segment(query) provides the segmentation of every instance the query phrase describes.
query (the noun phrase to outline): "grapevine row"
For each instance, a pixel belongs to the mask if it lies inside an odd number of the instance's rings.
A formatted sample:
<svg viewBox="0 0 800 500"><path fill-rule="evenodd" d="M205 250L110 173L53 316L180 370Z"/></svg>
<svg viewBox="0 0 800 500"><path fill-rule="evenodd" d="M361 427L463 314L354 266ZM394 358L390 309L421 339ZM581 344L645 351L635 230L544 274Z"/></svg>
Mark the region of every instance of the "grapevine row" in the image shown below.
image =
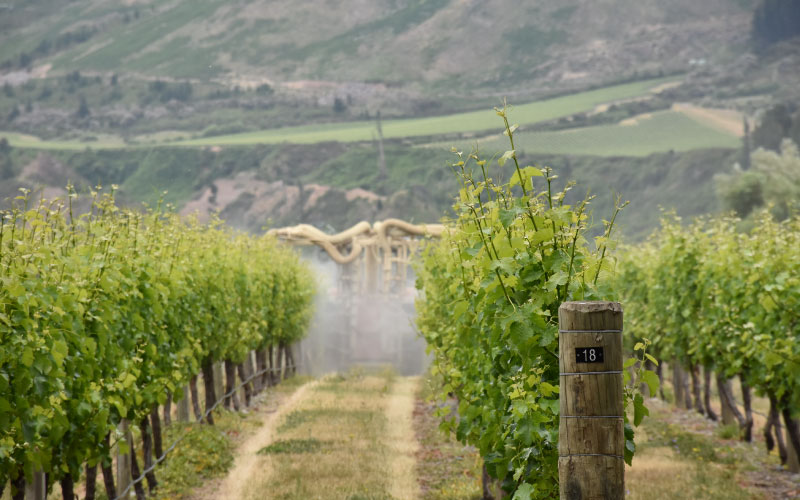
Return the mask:
<svg viewBox="0 0 800 500"><path fill-rule="evenodd" d="M266 237L254 237L226 230L217 219L203 225L194 219L184 220L160 205L143 213L117 207L113 193L92 192L88 208L78 217L76 206L82 202L72 190L65 199L33 201L27 194L19 197L13 209L3 213L0 223L0 453L0 485L9 481L18 486L36 470L47 473L51 481L60 480L64 491L79 477L82 465L110 467L111 438L122 421L142 422L172 394L179 399L183 388L203 370L208 396L213 399L212 364L222 360L240 364L250 351L292 343L303 335L310 319L313 279L296 255Z"/></svg>
<svg viewBox="0 0 800 500"><path fill-rule="evenodd" d="M730 216L699 220L685 228L676 216L665 216L660 230L645 243L628 248L622 255L618 280L628 311L627 328L651 339L658 357L672 360L676 373L686 370L692 377L692 390L676 376L676 396L685 389L687 405L713 419L718 418L708 403L710 373L715 372L724 410L729 409L738 422L743 440L751 440L753 423L750 401L752 390L768 398L771 406L765 433L769 444L773 430L782 446L779 415L783 417L792 447L800 452L800 433L797 422L800 400L800 216L779 223L766 210L756 220L754 228L748 232L740 231L742 222ZM743 394L744 416L737 408L728 380L734 377L740 378ZM701 367L705 373L705 401L701 400L699 373ZM781 449L782 460L786 461L786 451Z"/></svg>
<svg viewBox="0 0 800 500"><path fill-rule="evenodd" d="M458 439L478 447L487 471L515 499L558 497L559 368L558 363L558 308L562 302L572 300L605 300L614 296L607 276L614 264L606 251L614 219L606 223L605 231L591 250L587 238L589 198L571 207L565 200L571 182L561 192L553 189L555 177L550 170L519 166L513 143L514 126L509 126L505 109L497 111L504 120L512 149L497 159L497 167L474 151L471 155L456 152L457 160L452 166L461 184L459 199L453 208L458 217L446 223L447 228L439 241L428 245L417 266L417 286L421 293L416 305L418 327L433 355L433 373L442 380L441 398L454 397L458 403L457 414L444 415L443 427L454 430ZM632 441L633 430L626 424L626 437ZM504 176L509 182L495 180Z"/></svg>

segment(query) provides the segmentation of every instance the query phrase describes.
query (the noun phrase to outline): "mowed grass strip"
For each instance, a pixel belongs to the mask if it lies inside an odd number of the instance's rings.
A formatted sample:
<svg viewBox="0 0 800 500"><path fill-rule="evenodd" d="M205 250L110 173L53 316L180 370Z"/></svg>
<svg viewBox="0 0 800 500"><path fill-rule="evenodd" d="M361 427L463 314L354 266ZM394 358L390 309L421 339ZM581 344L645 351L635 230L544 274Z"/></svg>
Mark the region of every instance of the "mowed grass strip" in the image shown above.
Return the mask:
<svg viewBox="0 0 800 500"><path fill-rule="evenodd" d="M250 477L250 484L244 488L244 499L274 498L291 499L389 499L391 488L392 457L387 441L389 431L386 413L395 381L392 374L370 375L355 372L345 376L330 377L307 394L279 424L273 442L263 447L258 459L263 462L260 469L268 472Z"/></svg>
<svg viewBox="0 0 800 500"><path fill-rule="evenodd" d="M89 141L83 141L71 139L59 140L43 140L35 136L21 133L14 132L0 131L0 138L7 140L9 144L13 147L29 149L46 150L81 151L88 148L95 149L118 149L128 147L121 138L109 135L96 136L97 140Z"/></svg>
<svg viewBox="0 0 800 500"><path fill-rule="evenodd" d="M236 134L173 142L172 145L194 146L227 145L242 145L285 142L303 144L332 141L347 142L370 141L375 134L375 121L358 121L353 122L280 128L256 132ZM599 89L514 106L513 111L514 122L522 125L536 123L594 109L597 105L646 95L655 87L675 80L675 78L661 78L606 87ZM497 128L498 118L493 109L422 118L383 120L382 125L384 137L389 138L420 137L454 133L478 132Z"/></svg>
<svg viewBox="0 0 800 500"><path fill-rule="evenodd" d="M740 146L740 139L733 135L705 125L678 112L670 111L663 111L640 117L636 121L625 124L602 125L557 131L527 132L522 128L514 134L515 148L529 154L543 154L641 157L660 152L675 151L680 152L700 149L723 148L736 148ZM477 141L479 148L485 152L509 150L507 137L499 135L473 142L461 141L455 144L458 148L469 151ZM440 142L425 147L448 148L454 145ZM512 112L512 120L517 123L516 116Z"/></svg>

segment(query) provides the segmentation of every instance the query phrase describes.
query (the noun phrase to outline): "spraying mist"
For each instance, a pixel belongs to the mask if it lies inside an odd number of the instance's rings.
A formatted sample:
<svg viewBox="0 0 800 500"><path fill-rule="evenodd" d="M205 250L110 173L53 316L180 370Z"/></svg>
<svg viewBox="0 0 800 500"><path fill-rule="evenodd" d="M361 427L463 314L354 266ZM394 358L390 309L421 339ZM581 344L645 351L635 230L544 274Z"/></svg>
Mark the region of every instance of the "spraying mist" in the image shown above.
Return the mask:
<svg viewBox="0 0 800 500"><path fill-rule="evenodd" d="M322 250L304 251L304 257L313 268L318 279L314 318L308 334L297 348L301 372L316 376L327 373L346 371L356 366L370 368L390 366L399 373L405 375L414 375L422 373L428 365L424 340L417 335L414 325L415 316L414 303L416 292L413 273L409 272L404 286L396 287L393 293L369 293L347 286L344 267L334 262Z"/></svg>

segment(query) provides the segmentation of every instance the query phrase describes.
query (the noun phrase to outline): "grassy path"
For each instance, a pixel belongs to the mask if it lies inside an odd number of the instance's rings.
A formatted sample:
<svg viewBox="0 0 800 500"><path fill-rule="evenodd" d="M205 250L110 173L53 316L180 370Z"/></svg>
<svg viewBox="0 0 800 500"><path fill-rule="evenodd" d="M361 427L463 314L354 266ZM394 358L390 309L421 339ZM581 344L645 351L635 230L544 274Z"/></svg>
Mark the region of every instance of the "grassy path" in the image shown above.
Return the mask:
<svg viewBox="0 0 800 500"><path fill-rule="evenodd" d="M262 429L237 452L236 465L217 491L217 498L244 500L268 498L296 499L413 500L419 498L415 453L417 449L412 417L418 378L395 377L391 372L375 375L352 372L346 375L329 376L300 388L275 414L265 417Z"/></svg>
<svg viewBox="0 0 800 500"><path fill-rule="evenodd" d="M400 499L410 499L419 497L419 486L415 470L416 462L415 455L419 447L413 425L413 414L417 387L419 383L419 377L400 378L393 386L387 407L388 429L388 445L392 455L390 492L392 497Z"/></svg>
<svg viewBox="0 0 800 500"><path fill-rule="evenodd" d="M192 496L196 500L216 499L249 500L268 498L296 499L399 500L478 500L481 496L481 460L474 448L466 447L439 431L436 412L443 404L452 408L453 402L442 403L430 402L432 380L416 377L399 377L390 372L368 375L355 370L347 375L330 376L304 385L282 400L279 407L246 418L258 420L237 450L233 468L223 480L217 480ZM648 500L683 498L732 500L793 498L800 493L798 478L781 471L774 456L767 456L761 443L741 443L695 412L673 408L670 404L654 399L649 401L651 415L637 431L637 453L632 467L626 467L626 498Z"/></svg>
<svg viewBox="0 0 800 500"><path fill-rule="evenodd" d="M285 414L293 409L318 382L309 382L301 387L284 402L274 413L266 414L260 429L252 436L237 450L235 462L233 467L219 487L216 498L233 500L242 498L251 477L256 474L263 474L270 464L259 457L256 453L260 448L272 441L277 423Z"/></svg>

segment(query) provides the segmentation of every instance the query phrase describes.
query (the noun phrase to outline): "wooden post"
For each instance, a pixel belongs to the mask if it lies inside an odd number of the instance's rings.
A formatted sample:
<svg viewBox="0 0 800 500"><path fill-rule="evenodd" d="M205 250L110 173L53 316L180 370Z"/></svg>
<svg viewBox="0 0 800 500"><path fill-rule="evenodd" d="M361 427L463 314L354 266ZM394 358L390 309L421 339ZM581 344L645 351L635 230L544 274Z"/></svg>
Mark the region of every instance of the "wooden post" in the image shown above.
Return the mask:
<svg viewBox="0 0 800 500"><path fill-rule="evenodd" d="M224 387L224 381L223 377L224 367L224 361L220 361L222 362L215 363L213 367L213 372L215 392L216 397L218 398L225 394Z"/></svg>
<svg viewBox="0 0 800 500"><path fill-rule="evenodd" d="M46 490L45 473L40 470L33 473L33 481L25 484L25 500L46 500L47 494Z"/></svg>
<svg viewBox="0 0 800 500"><path fill-rule="evenodd" d="M621 304L614 302L565 302L559 308L560 418L559 435L559 465L560 499L565 500L615 500L624 498L624 458L622 321L623 317Z"/></svg>
<svg viewBox="0 0 800 500"><path fill-rule="evenodd" d="M190 417L189 400L190 394L190 390L188 385L183 388L183 397L178 401L177 408L177 417L178 421L183 422L188 422Z"/></svg>
<svg viewBox="0 0 800 500"><path fill-rule="evenodd" d="M122 494L132 481L130 453L121 453L118 446L117 453L117 493ZM131 446L132 440L132 435L129 424L128 419L122 419L120 426L120 430L124 436L125 441Z"/></svg>

